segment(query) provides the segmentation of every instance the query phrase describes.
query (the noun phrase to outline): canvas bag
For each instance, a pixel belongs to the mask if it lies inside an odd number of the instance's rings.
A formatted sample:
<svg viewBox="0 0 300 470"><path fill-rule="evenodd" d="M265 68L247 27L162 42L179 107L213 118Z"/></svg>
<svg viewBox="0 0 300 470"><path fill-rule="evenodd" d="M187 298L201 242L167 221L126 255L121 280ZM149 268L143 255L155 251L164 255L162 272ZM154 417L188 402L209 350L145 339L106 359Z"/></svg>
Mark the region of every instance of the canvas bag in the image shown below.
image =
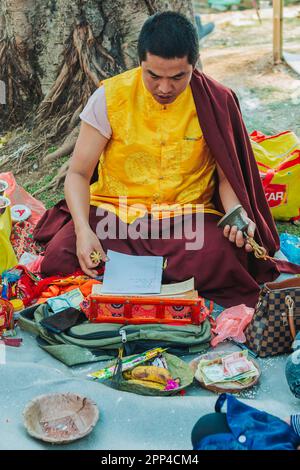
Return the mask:
<svg viewBox="0 0 300 470"><path fill-rule="evenodd" d="M260 174L265 194L274 219L286 221L300 219L300 193L298 188L300 176L300 142L297 136L291 131L287 131L271 136L267 136L260 132L254 131L250 136L253 150Z"/></svg>
<svg viewBox="0 0 300 470"><path fill-rule="evenodd" d="M37 335L38 344L47 352L68 366L111 359L117 357L119 348L124 345L124 355L135 354L156 347L168 348L168 352L179 355L205 352L210 347L211 331L209 319L198 325L188 325L176 326L164 324L125 325L112 323L91 323L87 321L72 327L62 333L56 334L50 332L40 325L40 321L53 313L47 303L37 306L30 307L20 312L19 323L21 328Z"/></svg>
<svg viewBox="0 0 300 470"><path fill-rule="evenodd" d="M247 346L259 356L264 357L287 353L291 352L292 344L297 332L300 331L300 277L296 277L280 282L270 282L263 285L253 317L245 332Z"/></svg>

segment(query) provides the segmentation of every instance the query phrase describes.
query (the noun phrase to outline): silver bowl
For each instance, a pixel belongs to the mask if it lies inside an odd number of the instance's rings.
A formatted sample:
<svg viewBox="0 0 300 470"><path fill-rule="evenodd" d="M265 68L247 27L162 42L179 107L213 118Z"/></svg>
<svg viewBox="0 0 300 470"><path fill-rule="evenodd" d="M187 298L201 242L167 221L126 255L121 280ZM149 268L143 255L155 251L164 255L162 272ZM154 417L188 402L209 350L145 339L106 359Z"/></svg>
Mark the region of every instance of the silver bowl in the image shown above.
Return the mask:
<svg viewBox="0 0 300 470"><path fill-rule="evenodd" d="M7 190L9 186L7 182L4 180L0 180L0 196L4 196L5 191Z"/></svg>
<svg viewBox="0 0 300 470"><path fill-rule="evenodd" d="M3 196L0 196L0 215L2 215L5 211L8 206L10 206L11 203L9 199Z"/></svg>

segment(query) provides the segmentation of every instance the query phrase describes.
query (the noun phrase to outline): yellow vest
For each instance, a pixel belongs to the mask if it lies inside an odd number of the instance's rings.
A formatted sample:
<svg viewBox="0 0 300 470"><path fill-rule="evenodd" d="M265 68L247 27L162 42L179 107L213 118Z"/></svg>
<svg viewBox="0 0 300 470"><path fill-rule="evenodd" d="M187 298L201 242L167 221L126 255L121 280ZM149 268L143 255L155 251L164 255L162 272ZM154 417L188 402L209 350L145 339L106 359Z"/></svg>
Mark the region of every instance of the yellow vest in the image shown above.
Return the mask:
<svg viewBox="0 0 300 470"><path fill-rule="evenodd" d="M139 67L105 80L104 84L108 116L112 131L112 136L100 158L99 165L99 177L97 182L91 185L91 205L101 207L115 213L125 222L130 223L149 212L155 217L165 217L180 214L184 204L192 204L188 212L203 211L203 208L194 206L203 203L205 212L222 214L214 209L212 199L215 189L215 162L204 139L199 123L190 86L185 89L172 104L164 105L158 103L146 88L143 82L141 68ZM129 208L133 205L144 205L139 209ZM171 214L167 211L171 208Z"/></svg>

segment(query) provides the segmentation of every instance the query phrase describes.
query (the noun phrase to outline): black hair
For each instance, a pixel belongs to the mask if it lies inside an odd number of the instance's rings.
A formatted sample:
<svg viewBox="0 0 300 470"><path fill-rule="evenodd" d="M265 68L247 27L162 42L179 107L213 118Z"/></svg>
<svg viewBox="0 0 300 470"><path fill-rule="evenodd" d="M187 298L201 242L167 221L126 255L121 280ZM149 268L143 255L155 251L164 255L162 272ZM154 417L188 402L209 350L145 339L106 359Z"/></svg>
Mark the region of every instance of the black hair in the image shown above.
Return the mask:
<svg viewBox="0 0 300 470"><path fill-rule="evenodd" d="M183 15L179 13L171 11L166 11L161 13L157 13L149 17L144 24L139 35L138 42L138 54L140 63L145 60L147 52L160 57L168 59L187 57L189 64L195 65L199 56L199 43L196 29L189 19Z"/></svg>

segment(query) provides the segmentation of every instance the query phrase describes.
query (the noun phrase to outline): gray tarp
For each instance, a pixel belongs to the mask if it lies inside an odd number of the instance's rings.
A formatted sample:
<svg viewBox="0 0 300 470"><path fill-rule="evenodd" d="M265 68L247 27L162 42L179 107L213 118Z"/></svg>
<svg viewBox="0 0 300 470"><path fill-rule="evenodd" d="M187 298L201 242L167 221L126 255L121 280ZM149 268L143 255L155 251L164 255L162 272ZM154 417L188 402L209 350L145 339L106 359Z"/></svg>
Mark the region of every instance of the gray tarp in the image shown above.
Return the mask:
<svg viewBox="0 0 300 470"><path fill-rule="evenodd" d="M45 449L50 448L73 449L146 449L191 449L190 436L193 425L200 416L213 410L217 395L194 385L189 388L185 396L156 398L116 391L96 382L86 379L86 372L99 369L97 364L82 366L70 369L50 356L36 345L35 338L27 333L22 332L23 344L20 348L7 347L6 364L0 366L0 449ZM22 424L22 412L26 404L37 395L56 392L73 392L86 395L96 402L100 411L100 420L89 436L66 446L52 446L30 437ZM260 383L242 394L241 398L252 405L282 417L288 416L292 412L300 412L300 402L290 392L285 379L284 371L286 356L280 356L275 358L259 360L262 371ZM227 344L217 349L236 348Z"/></svg>
<svg viewBox="0 0 300 470"><path fill-rule="evenodd" d="M190 435L193 426L201 415L213 411L217 395L201 388L196 384L188 388L185 396L155 398L117 391L86 378L86 373L102 368L97 363L72 368L68 368L39 348L33 336L25 332L20 332L24 342L20 348L6 347L6 364L0 366L0 449L79 449L84 450L93 449L120 450L130 449L157 450L168 449L187 450L191 449ZM69 445L53 446L34 439L27 434L22 421L22 412L25 406L32 398L42 394L58 392L74 392L88 396L99 406L100 418L95 428L90 435ZM300 402L290 393L285 377L285 370L286 355L258 361L263 373L259 384L239 396L249 404L284 418L292 412L300 412ZM237 347L227 343L218 346L218 350L237 350ZM184 357L188 362L192 357Z"/></svg>

